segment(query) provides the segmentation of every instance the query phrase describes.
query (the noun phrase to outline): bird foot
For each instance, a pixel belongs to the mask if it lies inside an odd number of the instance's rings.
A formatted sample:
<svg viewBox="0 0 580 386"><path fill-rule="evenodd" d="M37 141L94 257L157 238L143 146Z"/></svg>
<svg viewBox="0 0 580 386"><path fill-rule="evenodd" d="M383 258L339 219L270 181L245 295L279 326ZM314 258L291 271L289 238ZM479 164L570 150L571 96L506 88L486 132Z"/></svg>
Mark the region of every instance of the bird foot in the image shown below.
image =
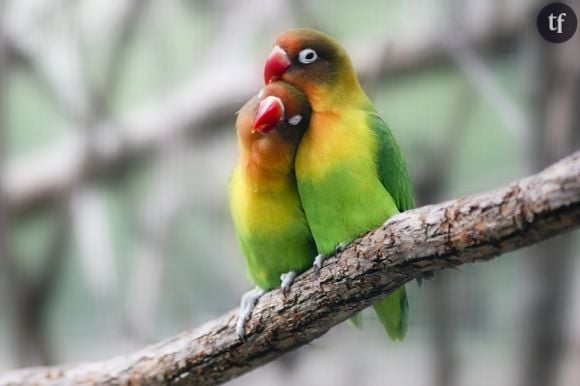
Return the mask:
<svg viewBox="0 0 580 386"><path fill-rule="evenodd" d="M288 294L291 286L295 279L297 275L295 271L290 271L286 273L285 273L280 276L281 282L281 287L283 295L285 298Z"/></svg>
<svg viewBox="0 0 580 386"><path fill-rule="evenodd" d="M316 256L314 261L313 266L316 276L320 276L320 271L324 262L328 256L325 255L321 253L322 254L320 254ZM334 254L336 254L342 252L348 245L348 243L340 243L335 249Z"/></svg>
<svg viewBox="0 0 580 386"><path fill-rule="evenodd" d="M333 253L337 254L343 252L345 250L349 243L341 243L335 248L335 252Z"/></svg>
<svg viewBox="0 0 580 386"><path fill-rule="evenodd" d="M322 267L324 260L328 257L323 254L320 254L316 256L314 261L313 266L316 276L320 276L320 271Z"/></svg>
<svg viewBox="0 0 580 386"><path fill-rule="evenodd" d="M238 318L236 324L236 333L241 340L245 342L245 325L250 319L253 310L259 298L267 292L259 287L255 287L255 288L243 294L241 300L240 304L240 308Z"/></svg>

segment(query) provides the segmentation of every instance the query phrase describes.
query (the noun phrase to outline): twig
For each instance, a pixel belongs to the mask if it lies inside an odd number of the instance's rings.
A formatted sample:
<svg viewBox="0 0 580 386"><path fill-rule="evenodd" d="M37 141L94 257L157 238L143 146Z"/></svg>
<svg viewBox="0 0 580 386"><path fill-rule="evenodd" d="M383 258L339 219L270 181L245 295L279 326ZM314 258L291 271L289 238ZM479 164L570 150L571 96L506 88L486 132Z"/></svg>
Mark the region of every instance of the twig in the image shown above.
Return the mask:
<svg viewBox="0 0 580 386"><path fill-rule="evenodd" d="M260 300L246 329L247 342L240 342L234 331L236 309L199 328L179 335L130 355L99 362L50 368L22 369L0 375L0 385L30 384L51 385L72 383L117 385L142 384L215 385L252 370L326 333L330 328L370 305L380 297L425 271L446 268L492 259L500 254L530 245L580 226L580 151L539 173L493 191L412 210L392 217L381 227L368 233L348 246L339 256L330 258L317 279L311 269L297 280L286 298L278 290L271 291Z"/></svg>

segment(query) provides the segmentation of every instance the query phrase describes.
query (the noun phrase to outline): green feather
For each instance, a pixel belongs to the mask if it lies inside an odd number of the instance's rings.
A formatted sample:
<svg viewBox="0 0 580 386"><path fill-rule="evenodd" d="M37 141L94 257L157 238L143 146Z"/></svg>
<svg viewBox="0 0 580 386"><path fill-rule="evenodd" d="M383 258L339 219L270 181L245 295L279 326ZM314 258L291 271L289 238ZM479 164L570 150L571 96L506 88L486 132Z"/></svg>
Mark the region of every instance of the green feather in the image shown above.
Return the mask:
<svg viewBox="0 0 580 386"><path fill-rule="evenodd" d="M394 137L385 122L375 113L370 113L368 123L373 130L378 139L379 147L377 154L377 160L379 176L383 185L391 194L400 212L413 208L414 204L412 189L405 162L398 145ZM393 340L402 340L406 334L408 322L408 301L405 286L403 286L384 298L373 306L375 311L388 334Z"/></svg>
<svg viewBox="0 0 580 386"><path fill-rule="evenodd" d="M388 295L373 305L373 307L385 329L387 333L392 340L403 340L406 334L408 322L408 302L405 287L403 286L392 293Z"/></svg>
<svg viewBox="0 0 580 386"><path fill-rule="evenodd" d="M385 122L375 113L371 112L368 119L368 123L377 137L379 145L377 156L377 161L380 181L393 198L400 212L414 208L414 203L412 189L403 156L395 139Z"/></svg>
<svg viewBox="0 0 580 386"><path fill-rule="evenodd" d="M230 208L240 248L244 256L250 280L266 291L281 284L281 275L292 271L298 274L311 267L317 252L301 203L298 193L294 170L294 158L298 144L310 121L311 109L306 96L301 91L287 83L278 82L267 86L260 92L264 95L275 96L284 104L284 110L290 117L297 115L303 118L293 126L286 120L278 121L275 128L267 133L253 133L253 128L263 96L254 96L241 109L236 120L236 128L240 150L240 157L237 165L232 173L229 183Z"/></svg>
<svg viewBox="0 0 580 386"><path fill-rule="evenodd" d="M336 167L322 178L314 180L309 178L298 178L299 192L309 225L319 252L325 255L331 255L341 243L350 242L367 231L379 226L389 217L399 212L396 205L390 195L376 178L376 173L363 165L358 168L354 167L357 163L351 162Z"/></svg>
<svg viewBox="0 0 580 386"><path fill-rule="evenodd" d="M362 312L358 312L349 318L348 321L349 323L359 330L362 330L363 326Z"/></svg>
<svg viewBox="0 0 580 386"><path fill-rule="evenodd" d="M250 278L256 285L265 290L269 290L280 285L282 274L291 271L300 273L311 267L317 252L300 203L295 185L291 185L286 189L279 191L253 191L244 185L248 182L240 176L239 168L236 168L232 174L229 185L231 211L237 232L239 246L245 259L248 274ZM286 214L283 221L276 217L274 211ZM269 208L269 213L262 213L263 208Z"/></svg>
<svg viewBox="0 0 580 386"><path fill-rule="evenodd" d="M395 139L387 126L371 106L362 110L366 112L366 120L354 122L350 129L361 131L369 130L373 135L367 136L361 135L359 140L368 142L351 148L356 149L362 148L375 153L374 165L365 162L359 153L354 153L346 158L333 161L324 174L313 177L303 168L308 167L309 155L305 151L301 153L302 143L298 149L296 168L298 188L308 222L315 240L318 251L324 254L331 254L339 243L349 242L368 230L378 227L387 219L398 212L412 208L414 204L411 187L404 160ZM403 285L393 293L382 299L373 307L389 336L394 340L402 340L406 333L408 321L408 305L405 287ZM356 111L344 112L345 119L352 119L357 116ZM317 148L312 143L305 147L311 151ZM342 135L339 131L332 135ZM302 141L308 140L308 135Z"/></svg>

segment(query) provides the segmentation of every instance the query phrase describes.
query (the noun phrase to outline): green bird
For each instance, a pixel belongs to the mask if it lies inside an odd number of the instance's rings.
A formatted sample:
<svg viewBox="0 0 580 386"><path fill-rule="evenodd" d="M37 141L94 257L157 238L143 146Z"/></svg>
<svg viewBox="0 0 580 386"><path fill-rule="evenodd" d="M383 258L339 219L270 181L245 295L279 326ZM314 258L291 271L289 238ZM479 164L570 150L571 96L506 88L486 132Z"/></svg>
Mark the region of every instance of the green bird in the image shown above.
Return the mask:
<svg viewBox="0 0 580 386"><path fill-rule="evenodd" d="M335 40L323 33L312 29L293 29L279 36L266 62L264 74L266 84L272 84L282 81L293 84L306 94L312 110L309 126L301 140L296 154L295 169L298 189L306 217L319 253L315 263L315 269L320 269L323 258L366 232L379 226L392 215L414 207L412 191L405 162L393 135L361 87L347 53ZM408 317L408 304L405 287L404 286L380 300L373 306L388 335L394 340L402 340L406 334Z"/></svg>
<svg viewBox="0 0 580 386"><path fill-rule="evenodd" d="M289 83L277 82L267 86L256 96L243 106L238 114L236 125L240 154L238 162L231 176L229 186L230 206L240 248L244 256L249 276L257 287L243 295L236 330L239 338L244 339L244 328L259 297L269 290L280 285L286 293L296 275L311 267L317 252L298 194L294 169L294 162L297 146L309 123L311 109L305 95Z"/></svg>

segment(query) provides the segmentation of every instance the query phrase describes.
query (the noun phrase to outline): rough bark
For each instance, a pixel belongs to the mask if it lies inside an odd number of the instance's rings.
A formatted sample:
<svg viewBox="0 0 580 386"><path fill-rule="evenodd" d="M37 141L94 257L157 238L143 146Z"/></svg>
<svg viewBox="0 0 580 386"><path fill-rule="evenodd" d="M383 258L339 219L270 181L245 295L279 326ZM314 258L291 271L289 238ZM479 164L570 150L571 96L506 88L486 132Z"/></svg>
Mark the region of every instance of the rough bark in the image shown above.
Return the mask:
<svg viewBox="0 0 580 386"><path fill-rule="evenodd" d="M394 216L379 228L356 240L337 256L331 257L322 269L318 279L311 270L300 276L286 297L278 290L271 291L260 300L246 329L247 342L240 341L234 331L237 309L199 328L184 333L130 355L94 363L56 367L17 370L0 375L0 385L27 384L52 385L73 383L118 385L143 384L215 385L252 370L326 333L330 328L370 305L380 297L424 272L492 259L500 254L524 247L580 226L580 151L537 174L494 191L423 207Z"/></svg>

